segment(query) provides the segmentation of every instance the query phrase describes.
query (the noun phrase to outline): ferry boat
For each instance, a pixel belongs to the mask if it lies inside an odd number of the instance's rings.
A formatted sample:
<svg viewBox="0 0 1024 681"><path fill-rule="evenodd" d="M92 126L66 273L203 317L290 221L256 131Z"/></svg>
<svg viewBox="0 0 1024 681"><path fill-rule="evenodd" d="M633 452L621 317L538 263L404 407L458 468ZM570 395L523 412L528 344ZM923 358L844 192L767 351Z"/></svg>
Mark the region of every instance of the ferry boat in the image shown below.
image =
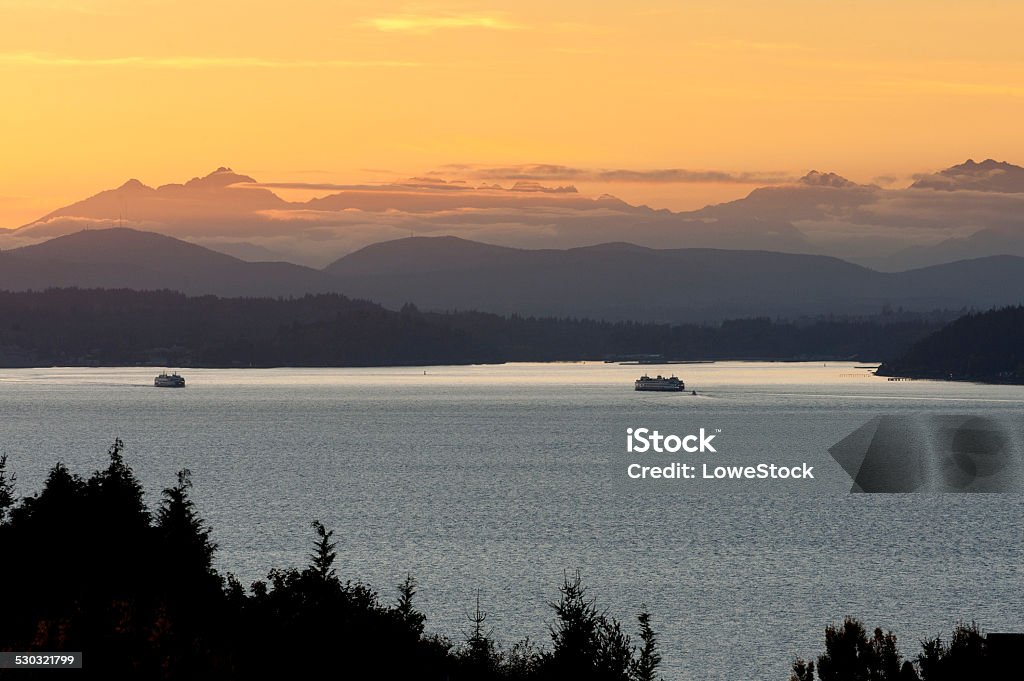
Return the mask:
<svg viewBox="0 0 1024 681"><path fill-rule="evenodd" d="M185 387L185 379L176 373L169 375L165 372L163 372L154 379L154 387Z"/></svg>
<svg viewBox="0 0 1024 681"><path fill-rule="evenodd" d="M664 377L659 374L658 376L653 378L645 375L635 381L635 391L651 391L680 392L685 389L685 385L683 381L674 375L670 377Z"/></svg>

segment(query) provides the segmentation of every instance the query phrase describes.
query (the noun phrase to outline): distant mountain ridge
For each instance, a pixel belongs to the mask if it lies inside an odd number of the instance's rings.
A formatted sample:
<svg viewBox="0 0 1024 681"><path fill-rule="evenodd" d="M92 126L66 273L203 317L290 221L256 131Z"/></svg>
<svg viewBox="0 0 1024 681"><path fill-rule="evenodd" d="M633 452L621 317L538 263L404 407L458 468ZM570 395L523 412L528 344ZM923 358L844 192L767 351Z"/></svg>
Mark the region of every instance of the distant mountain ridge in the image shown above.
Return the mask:
<svg viewBox="0 0 1024 681"><path fill-rule="evenodd" d="M0 230L0 247L5 250L78 231L123 226L161 233L255 261L278 259L319 267L361 248L411 233L426 237L450 236L514 248L565 249L622 241L657 249L700 248L754 250L829 255L888 272L992 255L1024 255L1024 168L1005 162L987 159L957 164L937 172L915 176L913 183L899 189L892 178L878 178L881 184L857 182L834 172L813 170L800 177L753 189L741 198L693 210L675 211L635 205L609 195L589 196L568 185L542 185L532 178L478 183L432 175L376 184L261 183L251 176L225 167L187 181L152 187L134 179L51 212L15 230ZM286 200L274 192L293 189L317 191L315 198Z"/></svg>
<svg viewBox="0 0 1024 681"><path fill-rule="evenodd" d="M945 191L966 190L987 192L1016 193L1024 192L1024 168L1008 163L987 159L979 163L969 159L965 162L932 174L920 177L910 187L914 189L935 189Z"/></svg>
<svg viewBox="0 0 1024 681"><path fill-rule="evenodd" d="M227 296L282 296L333 291L337 285L320 271L284 262L248 262L167 236L124 228L88 230L60 237L38 244L0 253L0 289L19 290L71 287L127 288L141 290L169 289L191 294L217 294Z"/></svg>
<svg viewBox="0 0 1024 681"><path fill-rule="evenodd" d="M425 310L476 310L506 314L665 322L708 321L755 316L791 318L821 314L874 315L886 308L916 310L984 308L1024 301L1024 258L1004 256L958 262L899 273L884 273L828 256L712 249L652 249L623 242L578 248L525 250L474 242L452 237L413 237L375 244L347 256L320 270L279 262L247 262L163 235L127 229L87 230L31 246L0 253L0 289L22 290L72 286L147 290L168 289L187 293L238 297L283 296L335 292L380 303L394 310L409 302Z"/></svg>
<svg viewBox="0 0 1024 681"><path fill-rule="evenodd" d="M135 179L130 179L118 188L107 190L49 213L33 223L23 226L19 230L40 229L40 225L61 217L87 218L112 221L131 220L144 224L163 221L169 218L186 218L192 215L226 215L244 211L286 207L288 203L269 190L247 186L241 187L235 186L255 183L254 178L236 173L229 168L222 167L205 176L193 178L182 184L168 184L153 188Z"/></svg>
<svg viewBox="0 0 1024 681"><path fill-rule="evenodd" d="M488 246L449 237L444 239L408 238L371 246L344 257L325 268L348 295L368 298L392 307L409 301L427 309L480 309L494 312L623 319L674 321L686 319L711 320L758 314L788 317L818 314L875 314L885 307L921 310L985 307L1024 300L1024 257L999 256L935 266L899 273L879 272L832 257L771 252L710 249L650 249L630 244L607 244L563 250L525 250Z"/></svg>

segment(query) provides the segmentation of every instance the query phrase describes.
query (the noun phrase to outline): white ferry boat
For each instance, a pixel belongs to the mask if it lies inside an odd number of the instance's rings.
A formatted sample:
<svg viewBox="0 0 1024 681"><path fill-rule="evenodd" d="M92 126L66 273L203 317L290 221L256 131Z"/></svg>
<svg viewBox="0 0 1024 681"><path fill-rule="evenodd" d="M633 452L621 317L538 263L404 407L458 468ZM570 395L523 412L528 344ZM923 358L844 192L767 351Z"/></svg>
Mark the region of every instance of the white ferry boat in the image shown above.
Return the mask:
<svg viewBox="0 0 1024 681"><path fill-rule="evenodd" d="M644 375L635 381L635 391L651 391L680 392L685 389L685 385L683 381L674 375L670 377L664 377L660 375L654 378Z"/></svg>
<svg viewBox="0 0 1024 681"><path fill-rule="evenodd" d="M154 387L185 387L185 379L176 373L169 375L165 372L163 372L154 379Z"/></svg>

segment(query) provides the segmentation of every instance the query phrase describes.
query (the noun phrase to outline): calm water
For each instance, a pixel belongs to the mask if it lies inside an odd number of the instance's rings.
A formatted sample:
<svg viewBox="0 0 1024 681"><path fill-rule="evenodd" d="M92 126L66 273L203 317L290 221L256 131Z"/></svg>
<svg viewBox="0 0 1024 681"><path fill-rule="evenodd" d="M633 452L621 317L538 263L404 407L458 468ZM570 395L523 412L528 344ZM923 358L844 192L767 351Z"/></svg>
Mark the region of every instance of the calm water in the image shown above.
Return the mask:
<svg viewBox="0 0 1024 681"><path fill-rule="evenodd" d="M600 604L628 623L643 603L651 610L664 646L667 679L786 679L791 657L821 652L824 626L849 614L896 631L906 653L915 653L918 639L948 632L958 619L977 620L985 630L1024 630L1022 495L850 495L850 480L826 448L878 414L972 414L1020 422L1024 388L945 383L884 381L846 364L725 363L643 368L589 363L570 364L328 370L187 370L188 389L162 390L151 387L153 369L0 369L0 450L8 452L23 494L38 490L49 467L59 459L83 475L106 465L105 449L116 435L126 440L128 460L147 487L151 505L181 467L193 470L196 500L219 545L218 566L247 582L264 577L269 568L302 565L311 543L310 519L317 518L338 531L340 574L372 584L389 599L407 571L418 577L429 630L459 638L477 593L497 636L506 642L526 636L546 643L546 623L564 571L579 568ZM626 464L672 462L811 464L817 477L811 481L629 480ZM627 455L625 428L643 426L682 435L703 427L716 434L717 455ZM642 371L676 370L700 395L633 393L632 380Z"/></svg>

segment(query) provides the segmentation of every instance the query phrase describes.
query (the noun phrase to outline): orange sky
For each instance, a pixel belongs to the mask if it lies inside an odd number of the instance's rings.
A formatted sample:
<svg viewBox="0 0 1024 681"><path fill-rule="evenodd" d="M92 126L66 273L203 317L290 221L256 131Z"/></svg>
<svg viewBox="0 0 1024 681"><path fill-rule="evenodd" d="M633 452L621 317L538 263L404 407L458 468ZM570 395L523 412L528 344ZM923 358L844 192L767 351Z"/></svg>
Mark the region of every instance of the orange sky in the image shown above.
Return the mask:
<svg viewBox="0 0 1024 681"><path fill-rule="evenodd" d="M952 3L938 2L702 1L423 2L115 0L0 0L0 227L15 227L49 210L134 177L153 185L184 180L224 164L264 181L384 181L428 172L450 164L506 165L548 163L591 169L687 169L800 175L808 169L833 170L859 181L933 170L973 157L1024 162L1024 40L1024 4L1018 2ZM745 194L752 185L678 182L578 184L583 190L610 193L659 207L684 208Z"/></svg>

